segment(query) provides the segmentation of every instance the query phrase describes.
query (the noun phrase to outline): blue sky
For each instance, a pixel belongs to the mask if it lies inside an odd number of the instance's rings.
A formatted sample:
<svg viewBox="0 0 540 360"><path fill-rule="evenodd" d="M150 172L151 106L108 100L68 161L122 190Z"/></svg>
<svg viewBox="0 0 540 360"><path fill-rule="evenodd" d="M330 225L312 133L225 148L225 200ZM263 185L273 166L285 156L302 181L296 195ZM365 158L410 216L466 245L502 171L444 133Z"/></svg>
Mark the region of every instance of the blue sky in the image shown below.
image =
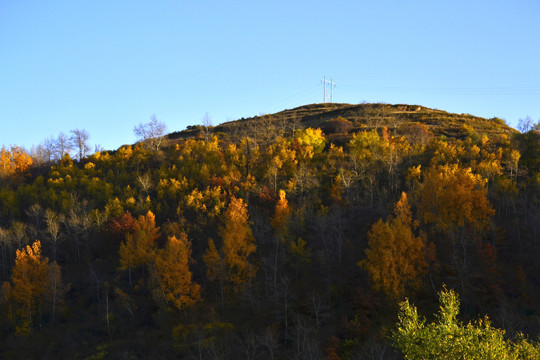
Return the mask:
<svg viewBox="0 0 540 360"><path fill-rule="evenodd" d="M200 124L206 112L215 124L231 120L323 101L322 76L335 80L334 101L347 103L376 102L417 104L453 112L502 118L515 127L519 118L530 116L536 121L540 118L540 0L444 1L296 1L292 0L200 1L55 1L0 0L0 145L18 144L28 148L48 137L77 128L90 132L90 142L111 149L134 142L133 127L140 122L148 122L153 113L173 131L185 129L187 125Z"/></svg>

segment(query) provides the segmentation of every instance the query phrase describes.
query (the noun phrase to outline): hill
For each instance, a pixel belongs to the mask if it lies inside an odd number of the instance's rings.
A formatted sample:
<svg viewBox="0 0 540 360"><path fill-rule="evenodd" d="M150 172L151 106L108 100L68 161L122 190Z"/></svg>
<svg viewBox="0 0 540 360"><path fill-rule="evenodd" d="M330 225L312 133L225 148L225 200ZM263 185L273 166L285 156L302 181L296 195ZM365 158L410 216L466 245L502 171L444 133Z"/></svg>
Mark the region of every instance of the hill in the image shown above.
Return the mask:
<svg viewBox="0 0 540 360"><path fill-rule="evenodd" d="M359 104L322 103L306 105L281 111L274 114L269 114L236 120L223 123L214 127L213 133L238 134L240 129L247 129L252 132L262 127L266 131L276 131L280 129L315 128L322 128L332 139L332 135L338 133L350 135L359 131L368 131L372 129L379 129L385 126L394 134L401 135L408 135L420 124L427 131L436 137L443 135L449 138L455 138L462 139L472 135L498 136L504 134L508 136L518 134L517 130L510 127L501 119L497 118L488 119L467 114L456 114L417 105L369 103ZM203 126L191 126L186 130L170 134L168 139L188 138L200 135L203 130ZM333 125L336 119L347 120L350 124ZM341 142L345 140L342 136L334 136L334 140Z"/></svg>
<svg viewBox="0 0 540 360"><path fill-rule="evenodd" d="M59 150L54 157L40 158L15 146L0 151L0 342L0 358L13 359L109 358L120 359L172 358L199 359L401 359L412 347L393 349L389 336L397 327L399 302L407 297L425 313L436 313L438 292L447 296L443 307L456 310L458 292L462 314L457 319L399 335L400 344L413 344L417 353L431 352L432 337L443 334L444 341L433 340L444 347L449 338L472 340L453 348L459 352L490 348L512 352L516 343L501 343L502 332L482 323L460 326L485 315L510 338L537 354L517 359L538 359L539 344L529 344L516 334L523 332L534 338L540 333L540 134L532 130L521 135L498 119L486 119L410 105L366 104L312 104L272 114L229 122L212 127L192 126L162 138L163 131L150 132L143 142L89 155ZM154 119L142 130L164 129ZM475 332L470 336L452 336L454 332Z"/></svg>

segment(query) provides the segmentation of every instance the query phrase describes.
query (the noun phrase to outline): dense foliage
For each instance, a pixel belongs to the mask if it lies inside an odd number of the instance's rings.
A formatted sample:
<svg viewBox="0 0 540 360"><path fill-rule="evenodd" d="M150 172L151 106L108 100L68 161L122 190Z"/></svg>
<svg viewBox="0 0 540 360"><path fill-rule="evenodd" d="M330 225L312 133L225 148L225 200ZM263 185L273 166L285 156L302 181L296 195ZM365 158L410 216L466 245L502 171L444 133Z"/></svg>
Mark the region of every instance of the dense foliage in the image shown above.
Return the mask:
<svg viewBox="0 0 540 360"><path fill-rule="evenodd" d="M435 322L426 325L424 320L418 316L416 308L407 301L400 304L399 322L396 331L393 336L395 342L408 360L446 359L450 360L459 359L482 360L523 359L532 360L540 358L540 346L529 341L522 334L518 334L516 342L506 340L504 330L493 328L488 317L464 324L457 319L459 312L459 299L454 291L444 289L439 295L441 306Z"/></svg>
<svg viewBox="0 0 540 360"><path fill-rule="evenodd" d="M0 150L0 274L3 281L0 320L2 358L176 358L321 359L421 358L437 336L445 336L438 328L447 310L457 314L458 303L454 292L442 292L443 311L434 326L410 317L417 312L407 302L399 304L405 297L434 312L443 283L460 293L464 321L489 315L491 322L479 321L464 325L452 314L452 331L470 332L477 341L458 345L470 351L488 337L516 355L521 343L536 352L534 341L506 340L524 332L534 340L540 331L540 290L538 258L540 251L540 135L535 129L522 134L510 130L497 119L461 124L462 132L445 136L432 132L430 126L442 119L419 116L418 122L391 121L388 115L347 117L348 112L316 121L314 114L305 118L321 124L318 129L288 113L284 121L263 117L212 128L209 124L161 139L162 132L148 134L140 124L141 143L88 155L85 141L76 146L73 160L67 148L55 156L43 157L44 148L31 154L16 146ZM416 326L423 340L410 340L403 326ZM398 332L391 331L399 314Z"/></svg>

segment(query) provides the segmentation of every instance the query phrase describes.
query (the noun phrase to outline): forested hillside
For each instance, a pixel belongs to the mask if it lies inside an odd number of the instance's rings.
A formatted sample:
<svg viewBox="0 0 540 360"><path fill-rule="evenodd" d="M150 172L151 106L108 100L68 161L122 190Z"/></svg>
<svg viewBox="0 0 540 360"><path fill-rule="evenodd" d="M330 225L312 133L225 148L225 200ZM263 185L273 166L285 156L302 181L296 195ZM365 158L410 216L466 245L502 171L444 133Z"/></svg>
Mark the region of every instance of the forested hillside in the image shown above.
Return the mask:
<svg viewBox="0 0 540 360"><path fill-rule="evenodd" d="M533 360L540 350L535 342L540 332L540 140L538 124L518 132L499 119L486 119L409 105L363 104L317 104L212 126L208 123L164 136L157 119L136 128L142 141L113 150L90 153L84 131L73 132L71 148L51 140L30 152L15 146L1 148L0 159L0 273L3 282L0 312L0 357L12 359L106 358L129 359L398 359L443 358L425 354L460 333L465 342L453 349L467 349L470 358L483 358L473 351ZM422 325L412 304L432 323Z"/></svg>

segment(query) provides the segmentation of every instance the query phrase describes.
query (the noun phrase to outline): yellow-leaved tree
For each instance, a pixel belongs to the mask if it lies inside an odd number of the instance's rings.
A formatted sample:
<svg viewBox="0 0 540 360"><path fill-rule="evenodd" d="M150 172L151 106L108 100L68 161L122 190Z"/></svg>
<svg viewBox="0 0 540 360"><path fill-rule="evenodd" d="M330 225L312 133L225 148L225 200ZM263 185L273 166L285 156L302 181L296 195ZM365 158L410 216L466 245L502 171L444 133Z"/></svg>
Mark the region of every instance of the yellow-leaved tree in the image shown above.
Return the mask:
<svg viewBox="0 0 540 360"><path fill-rule="evenodd" d="M209 239L209 246L203 258L207 268L207 275L210 280L220 280L221 284L225 280L232 284L235 290L242 291L256 274L256 268L249 260L250 255L256 251L255 241L249 223L247 206L241 198L232 197L229 205L224 215L224 225L220 227L219 232L222 239L222 244L221 251L218 251L213 241Z"/></svg>
<svg viewBox="0 0 540 360"><path fill-rule="evenodd" d="M384 292L387 297L392 300L401 300L406 294L408 290L415 290L420 286L422 277L426 269L426 262L424 252L424 244L421 238L413 234L416 227L413 221L406 193L403 192L400 199L395 205L393 218L391 215L384 223L381 218L372 227L368 234L368 249L364 250L367 258L358 264L367 270L373 282L375 289Z"/></svg>
<svg viewBox="0 0 540 360"><path fill-rule="evenodd" d="M9 149L2 147L0 150L0 181L3 181L3 179L11 177L19 177L23 175L28 171L33 162L31 157L22 147L13 146Z"/></svg>
<svg viewBox="0 0 540 360"><path fill-rule="evenodd" d="M280 230L286 222L289 216L291 211L288 205L288 201L286 198L286 192L283 190L279 190L278 199L275 209L275 213L272 218L271 222L273 226L276 230Z"/></svg>
<svg viewBox="0 0 540 360"><path fill-rule="evenodd" d="M461 284L461 294L465 296L465 284L470 276L471 248L477 241L490 224L491 218L495 213L487 197L486 180L481 175L473 173L471 169L462 167L457 164L433 165L423 174L423 182L418 185L415 192L419 217L426 225L431 225L438 238L446 241L440 241L437 245L445 254L449 254L458 279Z"/></svg>
<svg viewBox="0 0 540 360"><path fill-rule="evenodd" d="M282 180L288 179L293 173L298 163L296 151L292 149L289 143L286 139L280 137L275 140L275 142L269 146L266 152L267 158L262 163L264 170L265 176L268 180L276 192L281 181Z"/></svg>
<svg viewBox="0 0 540 360"><path fill-rule="evenodd" d="M487 196L486 181L481 175L473 173L470 168L463 168L456 164L446 164L441 166L434 166L429 168L424 175L424 180L417 191L418 211L423 221L427 224L433 224L440 231L451 237L465 227L472 228L477 231L482 231L489 225L491 216L495 215Z"/></svg>
<svg viewBox="0 0 540 360"><path fill-rule="evenodd" d="M322 153L324 149L326 144L326 140L324 134L320 128L315 129L311 128L308 128L304 130L297 130L295 134L294 146L298 151L299 158L304 160L308 160L312 159L316 155Z"/></svg>
<svg viewBox="0 0 540 360"><path fill-rule="evenodd" d="M188 239L186 234L182 233L178 238L174 236L169 237L165 248L158 251L155 261L154 279L156 280L158 286L154 290L155 294L164 299L171 307L179 310L183 310L193 305L197 302L201 300L200 293L200 285L194 282L192 278L192 273L189 267L191 259L191 243Z"/></svg>
<svg viewBox="0 0 540 360"><path fill-rule="evenodd" d="M378 174L383 168L383 161L386 156L388 148L388 143L380 137L376 130L369 131L371 132L364 131L354 134L348 144L349 150L349 171L352 181L354 178L356 193L355 197L359 198L364 197L372 205L373 205L377 188Z"/></svg>
<svg viewBox="0 0 540 360"><path fill-rule="evenodd" d="M16 251L16 257L15 264L12 270L11 283L5 281L3 292L11 310L10 317L15 324L17 334L26 335L32 332L33 319L41 306L46 289L47 281L48 258L42 258L40 241L35 241L32 246L28 245L24 248Z"/></svg>
<svg viewBox="0 0 540 360"><path fill-rule="evenodd" d="M228 280L232 283L239 289L249 282L255 275L256 271L256 267L248 261L249 256L256 251L255 241L249 223L247 206L241 198L232 197L231 201L225 213L225 225L221 227L219 232L223 241L223 247L222 251L224 256L228 274Z"/></svg>
<svg viewBox="0 0 540 360"><path fill-rule="evenodd" d="M131 285L131 274L132 268L153 263L156 251L156 241L160 235L160 228L155 226L155 216L150 210L145 216L140 215L133 227L133 233L126 233L126 241L120 244L119 252L121 269L128 269L129 273L129 282Z"/></svg>

